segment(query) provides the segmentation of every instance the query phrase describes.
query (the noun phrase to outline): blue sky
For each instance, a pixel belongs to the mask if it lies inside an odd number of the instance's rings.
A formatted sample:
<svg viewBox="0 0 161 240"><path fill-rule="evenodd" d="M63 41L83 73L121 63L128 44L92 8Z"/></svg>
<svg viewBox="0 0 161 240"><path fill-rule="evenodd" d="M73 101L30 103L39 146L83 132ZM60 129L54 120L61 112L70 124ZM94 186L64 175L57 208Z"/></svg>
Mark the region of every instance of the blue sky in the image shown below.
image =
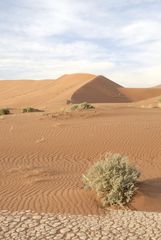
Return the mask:
<svg viewBox="0 0 161 240"><path fill-rule="evenodd" d="M86 72L103 75L125 86L136 87L153 86L161 83L161 0L58 0L0 0L0 79L40 79L55 78L65 73Z"/></svg>

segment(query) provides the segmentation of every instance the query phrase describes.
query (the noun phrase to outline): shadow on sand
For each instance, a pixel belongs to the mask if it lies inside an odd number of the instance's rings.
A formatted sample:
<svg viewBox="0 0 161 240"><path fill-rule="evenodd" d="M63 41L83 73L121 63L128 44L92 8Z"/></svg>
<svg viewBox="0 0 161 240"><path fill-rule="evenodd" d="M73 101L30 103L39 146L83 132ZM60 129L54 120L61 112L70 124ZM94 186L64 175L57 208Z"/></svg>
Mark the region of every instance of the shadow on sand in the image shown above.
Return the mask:
<svg viewBox="0 0 161 240"><path fill-rule="evenodd" d="M138 184L139 190L139 192L143 193L145 195L153 198L158 196L161 195L161 178L154 178L156 179L151 179L139 182Z"/></svg>

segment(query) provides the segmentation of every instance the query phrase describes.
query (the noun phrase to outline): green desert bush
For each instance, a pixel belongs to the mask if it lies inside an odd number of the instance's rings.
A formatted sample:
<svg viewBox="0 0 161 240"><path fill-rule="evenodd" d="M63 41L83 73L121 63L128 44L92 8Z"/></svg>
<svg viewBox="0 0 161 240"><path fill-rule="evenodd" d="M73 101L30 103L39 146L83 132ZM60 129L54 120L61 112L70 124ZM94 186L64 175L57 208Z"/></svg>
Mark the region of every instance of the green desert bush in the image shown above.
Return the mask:
<svg viewBox="0 0 161 240"><path fill-rule="evenodd" d="M94 109L95 107L89 103L85 102L78 104L73 104L71 108L71 110L83 110Z"/></svg>
<svg viewBox="0 0 161 240"><path fill-rule="evenodd" d="M83 180L85 187L88 187L96 191L97 196L101 198L101 203L102 201L103 206L110 205L125 205L129 203L137 189L136 185L138 178L140 175L139 171L133 166L128 163L128 158L119 154L114 154L110 153L105 155L102 159L94 164L83 176Z"/></svg>
<svg viewBox="0 0 161 240"><path fill-rule="evenodd" d="M10 114L10 110L7 108L2 108L4 109L0 109L0 115L5 115Z"/></svg>
<svg viewBox="0 0 161 240"><path fill-rule="evenodd" d="M37 112L38 110L31 107L26 107L28 108L23 108L22 112L24 113L31 112Z"/></svg>

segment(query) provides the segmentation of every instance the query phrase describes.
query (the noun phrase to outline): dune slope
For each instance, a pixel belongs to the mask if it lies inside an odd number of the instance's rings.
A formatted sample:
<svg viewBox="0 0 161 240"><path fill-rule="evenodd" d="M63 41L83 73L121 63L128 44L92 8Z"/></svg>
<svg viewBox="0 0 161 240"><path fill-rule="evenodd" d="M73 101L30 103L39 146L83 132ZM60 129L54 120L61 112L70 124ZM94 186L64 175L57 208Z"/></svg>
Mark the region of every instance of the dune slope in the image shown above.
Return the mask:
<svg viewBox="0 0 161 240"><path fill-rule="evenodd" d="M86 101L93 103L123 103L134 102L146 99L155 97L161 95L161 88L147 88L133 89L125 88L114 82L108 79L103 76L96 76L92 74L85 74L81 73L79 74L68 74L61 77L55 80L27 80L14 80L0 81L0 87L1 91L0 100L0 107L22 108L28 106L44 109L59 109L66 104L67 100L70 100L74 103L78 103Z"/></svg>
<svg viewBox="0 0 161 240"><path fill-rule="evenodd" d="M65 75L61 77L56 80L36 80L30 81L22 80L16 81L14 80L0 81L0 87L1 91L0 100L0 107L6 106L15 108L16 107L33 106L43 108L52 108L55 104L61 105L66 103L66 100L70 98L74 91L75 91L84 84L95 77L95 75L89 74L68 74L70 75Z"/></svg>
<svg viewBox="0 0 161 240"><path fill-rule="evenodd" d="M72 102L75 103L80 103L85 101L93 103L122 103L135 102L155 97L161 95L161 89L159 88L125 88L112 81L108 79L103 76L98 76L93 79L81 87L75 92L73 94L71 98Z"/></svg>
<svg viewBox="0 0 161 240"><path fill-rule="evenodd" d="M161 95L161 89L159 88L123 88L119 89L121 93L125 95L129 100L129 101L134 102L135 102L148 99L151 98L153 98Z"/></svg>
<svg viewBox="0 0 161 240"><path fill-rule="evenodd" d="M72 103L78 103L86 101L88 102L95 103L114 102L129 102L129 100L125 95L121 93L119 89L123 87L115 83L108 79L103 76L97 76L89 82L85 84L75 92L73 94L71 97Z"/></svg>

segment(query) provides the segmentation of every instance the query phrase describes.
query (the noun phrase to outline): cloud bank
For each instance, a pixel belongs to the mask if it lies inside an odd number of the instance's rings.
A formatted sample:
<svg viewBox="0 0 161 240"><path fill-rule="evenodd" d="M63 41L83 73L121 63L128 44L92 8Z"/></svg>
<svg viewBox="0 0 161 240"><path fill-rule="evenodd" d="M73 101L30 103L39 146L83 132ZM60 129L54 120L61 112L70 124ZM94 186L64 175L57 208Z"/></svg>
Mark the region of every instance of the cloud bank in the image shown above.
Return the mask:
<svg viewBox="0 0 161 240"><path fill-rule="evenodd" d="M81 0L83 1L67 0L54 1L52 0L30 0L26 1L20 0L6 0L0 2L0 79L40 79L55 78L65 73L80 72L88 72L96 74L102 74L121 84L131 87L138 87L151 86L161 84L161 17L160 13L161 9L161 4L160 0L120 0Z"/></svg>

